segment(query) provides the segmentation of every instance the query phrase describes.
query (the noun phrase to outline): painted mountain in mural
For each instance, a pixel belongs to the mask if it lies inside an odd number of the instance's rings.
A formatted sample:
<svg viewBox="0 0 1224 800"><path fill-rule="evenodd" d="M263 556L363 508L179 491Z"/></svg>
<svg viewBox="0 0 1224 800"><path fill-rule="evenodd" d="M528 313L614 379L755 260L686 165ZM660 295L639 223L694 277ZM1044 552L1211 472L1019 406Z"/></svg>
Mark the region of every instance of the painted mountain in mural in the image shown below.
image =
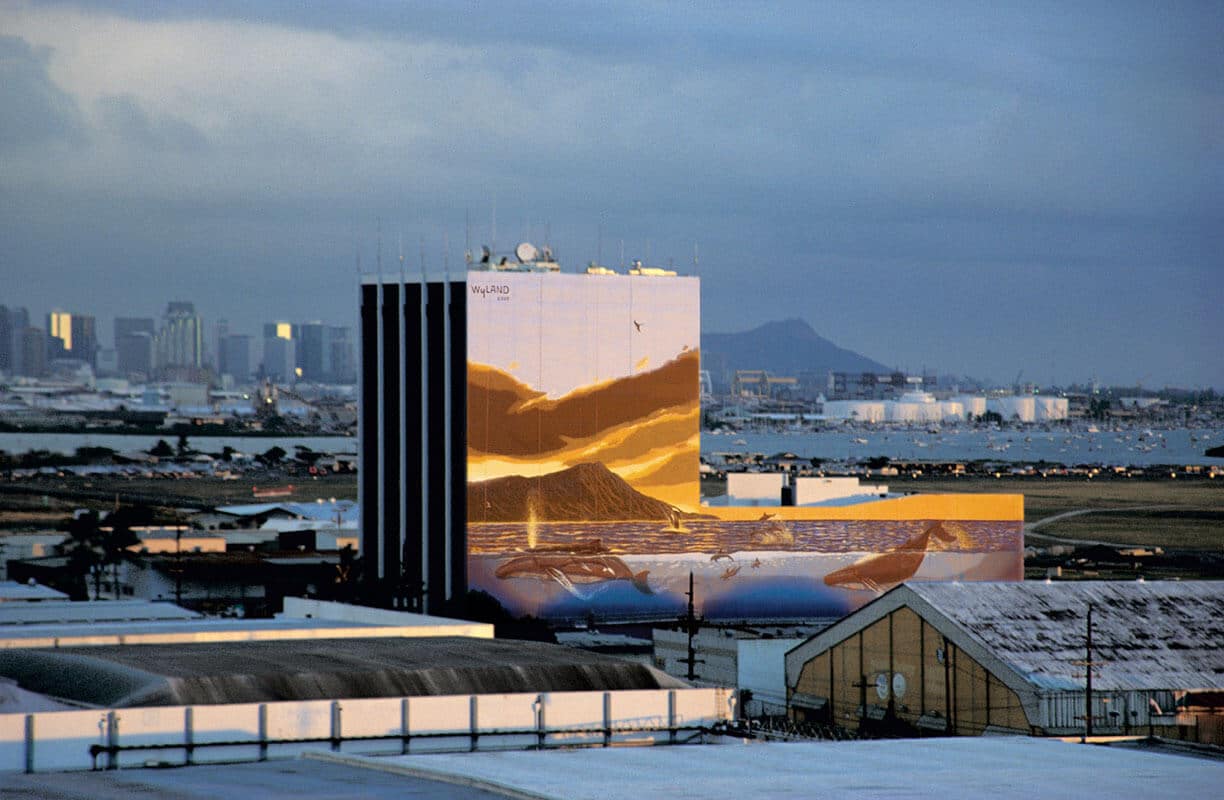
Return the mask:
<svg viewBox="0 0 1224 800"><path fill-rule="evenodd" d="M588 521L667 520L670 506L639 492L603 465L598 463L583 463L567 469L535 478L512 476L468 484L468 499L469 519L474 522L522 522L532 516L538 521Z"/></svg>
<svg viewBox="0 0 1224 800"><path fill-rule="evenodd" d="M688 350L654 370L585 387L552 399L501 370L474 362L468 365L468 461L470 481L484 481L515 476L533 477L558 472L583 463L600 463L640 492L661 501L694 510L699 503L695 493L699 462L699 403L697 387L699 355Z"/></svg>

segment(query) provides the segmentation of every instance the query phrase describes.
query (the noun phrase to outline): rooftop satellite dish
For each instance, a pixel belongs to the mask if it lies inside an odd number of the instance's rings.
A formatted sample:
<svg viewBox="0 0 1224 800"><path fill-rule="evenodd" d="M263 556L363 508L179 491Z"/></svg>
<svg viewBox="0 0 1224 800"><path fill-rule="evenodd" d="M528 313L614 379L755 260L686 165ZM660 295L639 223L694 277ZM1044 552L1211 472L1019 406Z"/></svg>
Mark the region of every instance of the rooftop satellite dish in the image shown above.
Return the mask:
<svg viewBox="0 0 1224 800"><path fill-rule="evenodd" d="M535 246L528 242L522 242L516 248L515 253L518 259L522 263L527 263L537 260L539 254Z"/></svg>

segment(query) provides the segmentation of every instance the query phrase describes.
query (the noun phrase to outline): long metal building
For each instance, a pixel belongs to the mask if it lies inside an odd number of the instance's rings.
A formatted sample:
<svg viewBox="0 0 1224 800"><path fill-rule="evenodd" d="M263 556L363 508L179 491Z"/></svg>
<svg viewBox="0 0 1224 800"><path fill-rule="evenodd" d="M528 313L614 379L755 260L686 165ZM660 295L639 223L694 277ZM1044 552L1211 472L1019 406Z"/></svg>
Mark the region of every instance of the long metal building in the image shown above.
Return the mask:
<svg viewBox="0 0 1224 800"><path fill-rule="evenodd" d="M1048 583L1020 582L909 583L899 586L789 651L786 656L789 713L794 720L832 724L855 730L934 735L1008 732L1053 735L1150 733L1209 741L1224 733L1224 582L1084 582Z"/></svg>

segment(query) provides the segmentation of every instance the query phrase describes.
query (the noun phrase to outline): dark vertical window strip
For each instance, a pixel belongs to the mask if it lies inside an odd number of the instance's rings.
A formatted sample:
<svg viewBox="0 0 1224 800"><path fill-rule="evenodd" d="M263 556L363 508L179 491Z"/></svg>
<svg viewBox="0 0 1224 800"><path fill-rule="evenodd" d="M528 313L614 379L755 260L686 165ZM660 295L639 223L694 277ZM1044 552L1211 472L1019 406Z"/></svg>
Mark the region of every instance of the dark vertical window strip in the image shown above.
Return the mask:
<svg viewBox="0 0 1224 800"><path fill-rule="evenodd" d="M422 288L420 283L406 283L403 309L405 324L403 391L405 402L401 423L407 457L407 474L402 490L405 496L407 534L402 544L402 555L404 567L404 595L410 607L418 608L425 577L421 562L422 543L425 533L422 522L423 500L426 489L421 471L422 435L422 417L421 388L424 373L421 352L421 306ZM397 441L396 458L399 451Z"/></svg>
<svg viewBox="0 0 1224 800"><path fill-rule="evenodd" d="M446 447L449 432L446 423L446 363L445 328L447 320L443 282L437 281L428 284L427 292L428 376L427 431L428 473L425 482L429 495L427 529L429 540L428 563L427 567L429 579L427 588L432 601L438 602L444 592L446 560L446 523L445 486L448 476L446 472Z"/></svg>
<svg viewBox="0 0 1224 800"><path fill-rule="evenodd" d="M467 395L466 282L454 282L451 287L450 322L450 356L451 360L450 431L451 462L450 466L451 506L450 567L449 574L451 596L465 593L467 584L467 549L466 534L467 512Z"/></svg>
<svg viewBox="0 0 1224 800"><path fill-rule="evenodd" d="M382 362L378 366L384 376L381 401L384 410L381 443L383 454L382 499L383 527L380 532L384 545L381 551L385 591L393 592L400 576L399 531L399 498L402 487L398 454L400 433L403 424L400 409L399 373L400 354L398 310L400 287L398 283L386 283L384 287L382 324L383 340Z"/></svg>
<svg viewBox="0 0 1224 800"><path fill-rule="evenodd" d="M361 546L364 565L363 578L364 591L368 600L375 601L378 595L377 578L378 572L377 565L381 550L381 532L378 525L378 500L380 476L378 470L379 433L377 424L380 399L378 395L378 365L376 349L378 319L377 290L376 285L362 285L361 292L362 381L360 401L362 405L361 430L359 431L361 488L359 500L361 511Z"/></svg>

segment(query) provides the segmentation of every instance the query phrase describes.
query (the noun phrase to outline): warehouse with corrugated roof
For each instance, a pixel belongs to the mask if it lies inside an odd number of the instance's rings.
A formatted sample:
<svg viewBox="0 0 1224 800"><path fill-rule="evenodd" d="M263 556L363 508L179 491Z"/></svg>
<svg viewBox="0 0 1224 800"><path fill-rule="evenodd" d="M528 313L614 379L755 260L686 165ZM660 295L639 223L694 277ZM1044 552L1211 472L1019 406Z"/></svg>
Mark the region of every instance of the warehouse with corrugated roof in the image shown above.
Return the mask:
<svg viewBox="0 0 1224 800"><path fill-rule="evenodd" d="M786 653L789 715L797 722L819 722L859 731L907 735L973 735L995 732L1059 735L1149 734L1224 743L1224 582L1084 582L1054 583L909 583L899 586Z"/></svg>

